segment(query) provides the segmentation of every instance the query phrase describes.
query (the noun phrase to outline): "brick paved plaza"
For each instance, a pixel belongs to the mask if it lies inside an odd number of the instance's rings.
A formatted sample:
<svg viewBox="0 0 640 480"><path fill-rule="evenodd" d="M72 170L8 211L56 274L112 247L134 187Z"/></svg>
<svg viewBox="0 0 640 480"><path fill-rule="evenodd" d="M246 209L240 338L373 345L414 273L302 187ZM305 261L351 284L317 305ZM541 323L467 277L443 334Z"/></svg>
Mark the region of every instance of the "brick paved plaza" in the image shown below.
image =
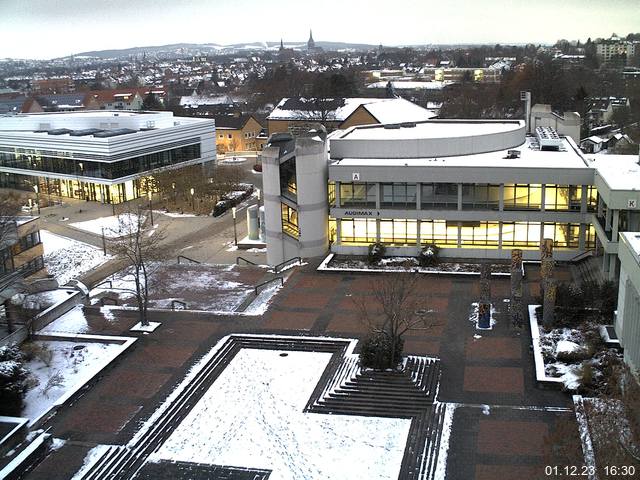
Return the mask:
<svg viewBox="0 0 640 480"><path fill-rule="evenodd" d="M468 319L472 303L478 300L478 281L476 277L427 275L420 278L420 292L438 325L429 331L413 331L406 336L405 354L434 355L441 357L442 377L438 400L458 404L454 415L447 466L447 480L542 478L546 435L553 430L558 418L569 415L570 397L562 392L536 389L528 330L517 331L509 326L506 314L509 278L492 278L492 291L497 323L491 331L478 331ZM378 275L317 273L312 264L295 270L264 316L218 316L211 314L183 312L153 312L152 320L162 322L162 326L150 335L139 334L139 341L69 408L63 409L45 425L55 437L67 440L66 445L52 453L27 476L31 479L71 478L82 464L85 454L96 444L125 444L185 375L186 371L222 337L231 333L299 333L340 337L361 338L367 331L360 317L356 299L370 294L370 284ZM87 308L86 314L94 334L132 334L126 330L138 321L134 311L114 311L118 321L105 323L98 308ZM525 293L530 296L530 284L535 285L537 267L531 267L527 273ZM569 275L559 268L558 277Z"/></svg>

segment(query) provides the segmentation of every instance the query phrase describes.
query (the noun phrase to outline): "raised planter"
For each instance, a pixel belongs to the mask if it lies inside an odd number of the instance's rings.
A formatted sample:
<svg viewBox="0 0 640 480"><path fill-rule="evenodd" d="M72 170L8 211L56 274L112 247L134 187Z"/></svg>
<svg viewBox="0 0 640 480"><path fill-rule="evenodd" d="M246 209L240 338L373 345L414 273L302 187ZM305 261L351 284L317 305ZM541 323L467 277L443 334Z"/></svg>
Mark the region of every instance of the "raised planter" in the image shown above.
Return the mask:
<svg viewBox="0 0 640 480"><path fill-rule="evenodd" d="M542 386L553 388L562 388L563 384L563 378L546 376L544 360L540 343L540 336L539 327L535 310L539 305L528 305L529 319L532 341L536 378L537 383Z"/></svg>

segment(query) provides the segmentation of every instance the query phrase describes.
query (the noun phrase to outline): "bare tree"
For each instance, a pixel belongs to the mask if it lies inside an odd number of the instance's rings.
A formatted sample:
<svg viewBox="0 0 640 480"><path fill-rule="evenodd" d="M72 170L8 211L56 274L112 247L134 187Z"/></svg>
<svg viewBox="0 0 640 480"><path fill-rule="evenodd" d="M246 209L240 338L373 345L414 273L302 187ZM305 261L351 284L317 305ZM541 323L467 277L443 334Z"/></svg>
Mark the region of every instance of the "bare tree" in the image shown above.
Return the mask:
<svg viewBox="0 0 640 480"><path fill-rule="evenodd" d="M113 253L128 263L132 270L131 274L135 283L135 296L137 301L140 321L141 325L145 326L149 324L147 314L151 281L158 262L163 259L163 250L160 244L165 237L164 233L160 228L150 229L145 218L139 209L134 213L130 211L120 216L120 236L110 240L110 248Z"/></svg>
<svg viewBox="0 0 640 480"><path fill-rule="evenodd" d="M436 326L436 322L427 306L426 298L419 293L419 275L414 273L397 273L386 275L371 282L370 290L373 295L373 302L366 294L354 300L360 312L362 320L367 326L371 334L378 335L384 335L390 343L391 351L388 368L395 368L400 360L403 337L408 331L417 329L428 330Z"/></svg>

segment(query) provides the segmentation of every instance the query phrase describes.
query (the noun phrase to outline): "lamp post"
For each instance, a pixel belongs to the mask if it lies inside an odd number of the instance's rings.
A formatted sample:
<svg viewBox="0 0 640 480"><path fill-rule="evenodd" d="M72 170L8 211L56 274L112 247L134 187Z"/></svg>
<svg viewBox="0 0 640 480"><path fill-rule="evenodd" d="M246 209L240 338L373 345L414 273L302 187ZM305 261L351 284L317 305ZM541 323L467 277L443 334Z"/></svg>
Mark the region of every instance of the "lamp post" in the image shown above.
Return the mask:
<svg viewBox="0 0 640 480"><path fill-rule="evenodd" d="M154 221L152 205L152 195L150 191L148 192L149 208L151 224L152 228L154 225Z"/></svg>
<svg viewBox="0 0 640 480"><path fill-rule="evenodd" d="M236 218L237 210L235 206L233 207L232 208L233 225L234 229L234 243L236 247L238 244L237 237L237 233Z"/></svg>
<svg viewBox="0 0 640 480"><path fill-rule="evenodd" d="M190 191L191 199L191 203L192 209L195 213L194 197L194 195L195 191L194 188L191 188Z"/></svg>
<svg viewBox="0 0 640 480"><path fill-rule="evenodd" d="M41 209L39 199L39 185L37 184L32 187L34 188L36 195L36 199L38 215L42 214L41 213Z"/></svg>
<svg viewBox="0 0 640 480"><path fill-rule="evenodd" d="M106 244L104 229L104 227L101 227L102 231L102 237L103 253L105 256L107 255Z"/></svg>

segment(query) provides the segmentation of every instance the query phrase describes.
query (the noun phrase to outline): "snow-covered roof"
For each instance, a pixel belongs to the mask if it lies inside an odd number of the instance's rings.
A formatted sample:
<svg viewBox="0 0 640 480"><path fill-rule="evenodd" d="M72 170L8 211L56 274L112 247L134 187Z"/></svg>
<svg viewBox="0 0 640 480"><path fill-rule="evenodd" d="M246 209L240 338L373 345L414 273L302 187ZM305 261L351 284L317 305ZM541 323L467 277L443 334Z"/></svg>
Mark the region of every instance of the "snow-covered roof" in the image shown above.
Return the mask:
<svg viewBox="0 0 640 480"><path fill-rule="evenodd" d="M598 155L586 155L589 161L591 166L597 169L598 174L612 190L640 190L640 168L638 155L596 154Z"/></svg>
<svg viewBox="0 0 640 480"><path fill-rule="evenodd" d="M319 100L311 99L295 99L283 98L267 118L271 120L296 120L321 121L324 113L324 120L341 122L347 119L358 107L363 106L381 123L391 123L427 120L435 116L434 112L421 107L401 98L354 98ZM325 109L330 111L323 113Z"/></svg>
<svg viewBox="0 0 640 480"><path fill-rule="evenodd" d="M589 141L595 144L605 143L605 140L598 136L594 136L596 135L588 137L582 141Z"/></svg>
<svg viewBox="0 0 640 480"><path fill-rule="evenodd" d="M393 88L397 90L440 90L456 82L446 81L392 81ZM367 88L372 89L383 89L387 87L388 81L380 81L368 85Z"/></svg>
<svg viewBox="0 0 640 480"><path fill-rule="evenodd" d="M636 257L640 257L640 232L621 232L620 235L624 237L628 244L633 250L636 255Z"/></svg>
<svg viewBox="0 0 640 480"><path fill-rule="evenodd" d="M520 152L520 156L516 158L508 158L508 149L491 152L438 158L431 157L413 158L346 158L332 162L332 165L349 166L387 166L391 167L414 166L443 167L488 167L531 168L584 169L588 168L583 159L566 138L562 138L564 151L554 151L538 150L535 137L526 137L524 144L514 148Z"/></svg>

